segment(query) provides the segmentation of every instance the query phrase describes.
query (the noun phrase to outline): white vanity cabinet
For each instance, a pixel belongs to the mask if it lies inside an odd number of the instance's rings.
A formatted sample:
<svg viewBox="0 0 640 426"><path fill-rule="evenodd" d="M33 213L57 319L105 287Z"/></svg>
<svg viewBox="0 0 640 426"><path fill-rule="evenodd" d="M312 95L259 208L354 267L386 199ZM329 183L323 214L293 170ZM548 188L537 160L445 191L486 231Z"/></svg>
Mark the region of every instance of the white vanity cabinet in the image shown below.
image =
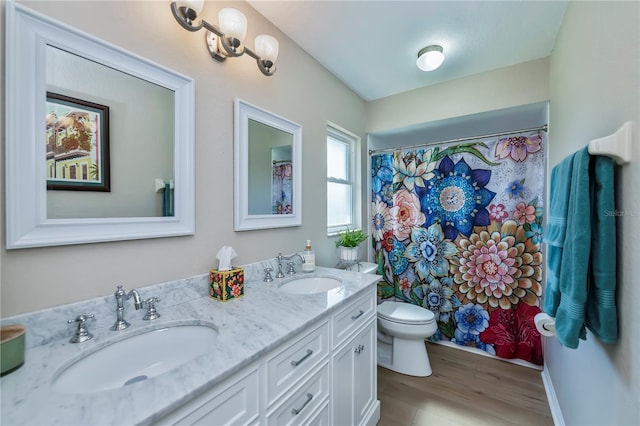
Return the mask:
<svg viewBox="0 0 640 426"><path fill-rule="evenodd" d="M238 424L243 425L344 425L375 424L379 418L379 403L376 398L377 379L376 358L376 308L375 286L343 308L328 316L320 318L318 322L227 379L222 383L161 419L157 424L204 425Z"/></svg>

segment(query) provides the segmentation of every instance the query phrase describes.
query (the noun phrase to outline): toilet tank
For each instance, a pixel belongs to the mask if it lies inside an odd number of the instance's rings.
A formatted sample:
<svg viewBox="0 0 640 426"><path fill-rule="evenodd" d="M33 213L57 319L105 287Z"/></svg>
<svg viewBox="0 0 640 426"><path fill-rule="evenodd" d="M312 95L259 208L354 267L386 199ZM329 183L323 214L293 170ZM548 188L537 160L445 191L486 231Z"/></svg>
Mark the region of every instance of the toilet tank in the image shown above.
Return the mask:
<svg viewBox="0 0 640 426"><path fill-rule="evenodd" d="M377 268L378 265L376 263L366 262L361 262L358 264L356 264L349 267L348 270L358 272L370 274L376 274Z"/></svg>

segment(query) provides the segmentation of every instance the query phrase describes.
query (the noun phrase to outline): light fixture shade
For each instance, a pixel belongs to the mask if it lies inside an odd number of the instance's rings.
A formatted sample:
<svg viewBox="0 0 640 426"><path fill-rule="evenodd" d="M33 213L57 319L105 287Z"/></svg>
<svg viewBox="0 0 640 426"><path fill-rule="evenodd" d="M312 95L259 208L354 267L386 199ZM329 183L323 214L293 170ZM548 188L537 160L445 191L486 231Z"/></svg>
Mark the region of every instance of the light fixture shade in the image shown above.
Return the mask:
<svg viewBox="0 0 640 426"><path fill-rule="evenodd" d="M196 14L196 16L199 15L203 8L204 4L204 0L181 0L177 2L178 9L179 8L187 8L193 10Z"/></svg>
<svg viewBox="0 0 640 426"><path fill-rule="evenodd" d="M424 71L432 71L436 69L443 63L444 59L443 48L438 45L431 45L424 48L419 51L418 56L416 63L419 68Z"/></svg>
<svg viewBox="0 0 640 426"><path fill-rule="evenodd" d="M218 17L220 28L227 38L233 38L238 39L241 44L246 36L247 28L247 18L243 13L236 9L230 8L224 8L219 11Z"/></svg>
<svg viewBox="0 0 640 426"><path fill-rule="evenodd" d="M279 44L277 40L273 37L269 35L258 35L255 39L255 49L256 53L262 60L266 61L270 61L275 64L279 51Z"/></svg>

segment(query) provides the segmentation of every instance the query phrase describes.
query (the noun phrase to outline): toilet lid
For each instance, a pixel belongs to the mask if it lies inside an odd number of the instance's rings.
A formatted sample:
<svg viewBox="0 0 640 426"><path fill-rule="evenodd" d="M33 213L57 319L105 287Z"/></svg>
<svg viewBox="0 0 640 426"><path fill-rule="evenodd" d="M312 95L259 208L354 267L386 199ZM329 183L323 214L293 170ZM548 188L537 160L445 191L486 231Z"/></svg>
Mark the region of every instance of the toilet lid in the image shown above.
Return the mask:
<svg viewBox="0 0 640 426"><path fill-rule="evenodd" d="M408 324L425 324L435 321L434 313L429 310L409 303L388 301L390 302L382 302L377 308L377 312L378 316L387 320L399 323Z"/></svg>

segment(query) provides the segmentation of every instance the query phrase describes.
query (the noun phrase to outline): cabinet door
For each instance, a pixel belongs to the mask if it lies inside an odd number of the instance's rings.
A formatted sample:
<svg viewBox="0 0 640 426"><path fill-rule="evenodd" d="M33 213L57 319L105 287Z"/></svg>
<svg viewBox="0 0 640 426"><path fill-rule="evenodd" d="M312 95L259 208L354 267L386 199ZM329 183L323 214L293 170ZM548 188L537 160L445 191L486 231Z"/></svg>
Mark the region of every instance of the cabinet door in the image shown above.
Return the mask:
<svg viewBox="0 0 640 426"><path fill-rule="evenodd" d="M354 355L354 347L349 343L333 356L333 371L332 390L333 418L332 424L337 425L352 425L353 413L352 415L353 405L353 401L354 371L353 367Z"/></svg>
<svg viewBox="0 0 640 426"><path fill-rule="evenodd" d="M365 328L352 339L338 352L333 356L333 381L332 386L333 420L332 424L339 425L358 425L364 420L364 416L368 413L371 405L375 399L377 372L375 364L375 352L376 348L375 333L375 321L371 321L369 325Z"/></svg>
<svg viewBox="0 0 640 426"><path fill-rule="evenodd" d="M371 405L376 399L377 378L376 359L376 339L374 323L359 334L356 338L353 345L354 349L354 356L353 411L354 418L351 424L356 425L361 423L368 412Z"/></svg>

